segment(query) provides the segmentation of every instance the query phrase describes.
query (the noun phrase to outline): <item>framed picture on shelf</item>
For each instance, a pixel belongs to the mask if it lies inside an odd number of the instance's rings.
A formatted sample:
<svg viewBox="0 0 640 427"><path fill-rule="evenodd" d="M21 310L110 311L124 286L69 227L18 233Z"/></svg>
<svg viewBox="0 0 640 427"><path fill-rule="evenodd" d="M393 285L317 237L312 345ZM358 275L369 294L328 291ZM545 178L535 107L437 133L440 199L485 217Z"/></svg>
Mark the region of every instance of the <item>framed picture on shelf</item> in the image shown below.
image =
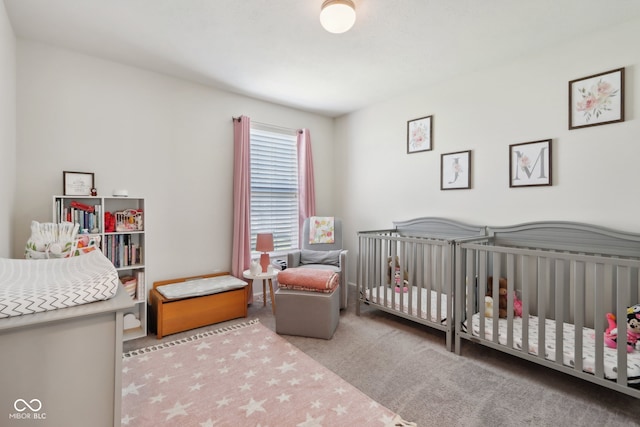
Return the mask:
<svg viewBox="0 0 640 427"><path fill-rule="evenodd" d="M510 187L541 186L548 186L552 185L552 139L509 145L509 158L510 166L509 179Z"/></svg>
<svg viewBox="0 0 640 427"><path fill-rule="evenodd" d="M570 81L569 85L569 129L573 129L619 122L624 121L624 68L621 68Z"/></svg>
<svg viewBox="0 0 640 427"><path fill-rule="evenodd" d="M423 151L427 151L432 150L432 120L433 116L429 116L407 121L407 154Z"/></svg>
<svg viewBox="0 0 640 427"><path fill-rule="evenodd" d="M471 188L471 150L442 154L441 157L441 190L463 189L467 189Z"/></svg>
<svg viewBox="0 0 640 427"><path fill-rule="evenodd" d="M80 196L90 196L95 186L94 183L94 173L63 171L63 195Z"/></svg>

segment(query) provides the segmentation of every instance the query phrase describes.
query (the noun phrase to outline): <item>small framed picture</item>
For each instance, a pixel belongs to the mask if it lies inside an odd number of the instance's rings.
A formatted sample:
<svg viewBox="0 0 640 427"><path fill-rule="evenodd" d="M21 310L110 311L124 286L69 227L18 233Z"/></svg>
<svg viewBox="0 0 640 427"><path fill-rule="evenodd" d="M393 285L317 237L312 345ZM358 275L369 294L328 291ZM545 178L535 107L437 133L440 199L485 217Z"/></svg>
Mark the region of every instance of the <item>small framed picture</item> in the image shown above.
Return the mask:
<svg viewBox="0 0 640 427"><path fill-rule="evenodd" d="M552 139L516 144L509 145L509 156L510 168L509 177L510 187L541 186L548 186L552 185L552 170L551 166L552 152Z"/></svg>
<svg viewBox="0 0 640 427"><path fill-rule="evenodd" d="M429 116L411 120L407 122L407 154L423 151L427 151L432 150L432 120L433 116Z"/></svg>
<svg viewBox="0 0 640 427"><path fill-rule="evenodd" d="M573 129L619 122L624 121L624 68L613 70L578 79L569 82L569 130Z"/></svg>
<svg viewBox="0 0 640 427"><path fill-rule="evenodd" d="M471 150L442 154L441 157L441 190L463 189L467 189L471 188Z"/></svg>
<svg viewBox="0 0 640 427"><path fill-rule="evenodd" d="M94 173L80 172L63 171L63 195L80 196L90 196L95 187L94 178Z"/></svg>

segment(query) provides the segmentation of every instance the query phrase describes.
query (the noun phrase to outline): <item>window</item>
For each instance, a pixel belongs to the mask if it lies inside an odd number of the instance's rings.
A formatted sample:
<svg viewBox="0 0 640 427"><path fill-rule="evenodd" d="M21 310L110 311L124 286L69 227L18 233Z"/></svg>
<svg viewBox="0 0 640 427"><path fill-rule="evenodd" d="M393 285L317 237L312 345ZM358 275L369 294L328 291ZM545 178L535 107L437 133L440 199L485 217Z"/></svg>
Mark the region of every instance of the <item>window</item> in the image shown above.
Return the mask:
<svg viewBox="0 0 640 427"><path fill-rule="evenodd" d="M251 124L250 156L251 186L250 214L251 218L251 247L254 254L257 233L274 233L274 252L283 252L298 248L298 178L296 138L295 130L288 131L263 125Z"/></svg>

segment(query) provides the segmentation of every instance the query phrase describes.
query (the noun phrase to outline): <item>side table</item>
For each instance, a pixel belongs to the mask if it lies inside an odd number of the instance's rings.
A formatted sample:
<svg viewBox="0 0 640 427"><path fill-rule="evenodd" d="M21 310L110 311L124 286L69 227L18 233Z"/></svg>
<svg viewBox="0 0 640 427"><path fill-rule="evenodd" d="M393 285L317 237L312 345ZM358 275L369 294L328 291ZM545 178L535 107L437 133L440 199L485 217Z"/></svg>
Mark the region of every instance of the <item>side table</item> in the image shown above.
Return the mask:
<svg viewBox="0 0 640 427"><path fill-rule="evenodd" d="M260 273L256 275L251 274L250 270L245 270L243 273L243 277L249 281L249 289L252 290L253 280L262 280L263 286L263 306L266 306L266 285L268 281L270 294L272 305L272 311L275 315L276 306L274 294L273 285L272 279L278 276L278 270L274 270L273 272Z"/></svg>

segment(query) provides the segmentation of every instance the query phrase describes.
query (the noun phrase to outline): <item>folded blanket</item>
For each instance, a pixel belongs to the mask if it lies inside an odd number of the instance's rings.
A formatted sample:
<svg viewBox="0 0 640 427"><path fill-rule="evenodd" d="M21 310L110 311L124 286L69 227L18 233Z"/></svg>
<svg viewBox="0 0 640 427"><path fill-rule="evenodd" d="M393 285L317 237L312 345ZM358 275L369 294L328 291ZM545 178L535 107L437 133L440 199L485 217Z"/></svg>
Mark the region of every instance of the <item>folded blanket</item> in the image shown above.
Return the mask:
<svg viewBox="0 0 640 427"><path fill-rule="evenodd" d="M314 217L309 218L309 244L331 244L335 243L334 230L334 217Z"/></svg>
<svg viewBox="0 0 640 427"><path fill-rule="evenodd" d="M288 268L278 273L278 287L286 289L304 290L331 293L339 284L339 275L333 271L307 268Z"/></svg>

